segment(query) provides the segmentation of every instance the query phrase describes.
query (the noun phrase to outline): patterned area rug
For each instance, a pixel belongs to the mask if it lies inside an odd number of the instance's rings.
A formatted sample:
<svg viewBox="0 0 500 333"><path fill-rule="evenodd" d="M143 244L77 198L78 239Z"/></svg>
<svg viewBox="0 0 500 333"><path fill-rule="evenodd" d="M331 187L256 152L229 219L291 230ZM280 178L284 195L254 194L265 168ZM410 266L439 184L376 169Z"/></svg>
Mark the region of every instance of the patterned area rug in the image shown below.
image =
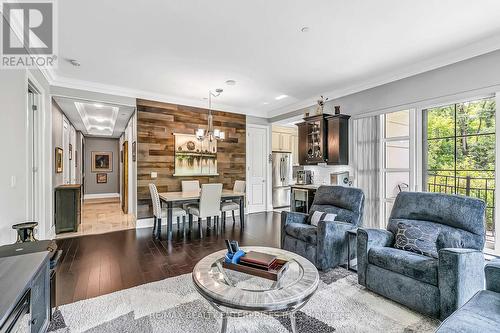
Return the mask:
<svg viewBox="0 0 500 333"><path fill-rule="evenodd" d="M181 333L200 332L207 333L220 331L222 317L198 294L193 285L190 274L180 276L159 281L59 307L51 324L49 332L121 332L164 332ZM440 322L428 318L373 293L358 285L356 275L340 267L325 273L320 273L321 280L319 288L307 305L296 314L298 332L305 333L340 332L433 332ZM289 317L272 317L263 314L228 319L228 332L291 332Z"/></svg>

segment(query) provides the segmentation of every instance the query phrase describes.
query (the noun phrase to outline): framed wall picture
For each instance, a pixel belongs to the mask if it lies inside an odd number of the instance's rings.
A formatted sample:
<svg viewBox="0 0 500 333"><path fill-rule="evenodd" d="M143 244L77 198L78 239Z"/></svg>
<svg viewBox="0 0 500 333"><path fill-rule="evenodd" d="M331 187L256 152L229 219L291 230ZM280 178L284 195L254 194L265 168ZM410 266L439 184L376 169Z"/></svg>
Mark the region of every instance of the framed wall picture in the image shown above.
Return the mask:
<svg viewBox="0 0 500 333"><path fill-rule="evenodd" d="M108 173L113 171L113 165L112 152L92 152L92 156L91 160L92 166L91 171L96 173L99 172L104 172Z"/></svg>
<svg viewBox="0 0 500 333"><path fill-rule="evenodd" d="M55 150L55 172L58 173L62 173L63 171L63 149L59 147L56 147Z"/></svg>
<svg viewBox="0 0 500 333"><path fill-rule="evenodd" d="M96 176L96 180L98 184L103 184L107 183L107 174L105 173L97 173Z"/></svg>
<svg viewBox="0 0 500 333"><path fill-rule="evenodd" d="M137 154L136 147L136 143L135 140L132 144L132 161L135 162L136 162L136 152Z"/></svg>
<svg viewBox="0 0 500 333"><path fill-rule="evenodd" d="M72 148L72 144L69 144L69 160L72 160L72 154L73 150Z"/></svg>
<svg viewBox="0 0 500 333"><path fill-rule="evenodd" d="M174 176L217 176L217 141L210 142L207 138L199 142L195 135L187 134L180 134L174 133L174 144L175 148L174 159L175 161L174 165L175 171Z"/></svg>

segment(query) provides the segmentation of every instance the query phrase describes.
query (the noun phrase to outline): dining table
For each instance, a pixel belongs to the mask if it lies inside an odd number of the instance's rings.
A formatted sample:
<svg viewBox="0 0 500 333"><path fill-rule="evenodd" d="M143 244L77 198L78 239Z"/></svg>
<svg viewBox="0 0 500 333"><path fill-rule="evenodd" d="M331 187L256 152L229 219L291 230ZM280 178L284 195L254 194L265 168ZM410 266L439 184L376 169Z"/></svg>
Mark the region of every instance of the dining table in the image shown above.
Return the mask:
<svg viewBox="0 0 500 333"><path fill-rule="evenodd" d="M173 218L172 209L175 206L181 206L186 203L196 203L200 201L201 191L191 191L187 192L177 191L175 192L165 192L159 193L160 202L166 204L167 208L167 236L168 240L172 240ZM231 200L239 203L239 213L241 228L244 228L244 204L245 192L238 192L223 188L221 196L221 201ZM159 237L161 237L161 224L158 226L159 230Z"/></svg>

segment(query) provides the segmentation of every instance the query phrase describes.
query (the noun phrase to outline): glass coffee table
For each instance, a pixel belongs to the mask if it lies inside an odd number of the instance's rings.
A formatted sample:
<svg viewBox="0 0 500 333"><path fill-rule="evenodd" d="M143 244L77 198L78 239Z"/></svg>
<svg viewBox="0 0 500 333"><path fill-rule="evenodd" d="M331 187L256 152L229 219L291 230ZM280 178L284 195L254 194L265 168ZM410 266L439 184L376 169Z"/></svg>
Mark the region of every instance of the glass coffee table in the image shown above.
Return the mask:
<svg viewBox="0 0 500 333"><path fill-rule="evenodd" d="M292 331L296 333L295 313L305 305L318 288L319 282L319 275L315 266L308 260L296 254L281 249L264 247L243 247L243 251L256 251L274 255L281 259L289 261L288 267L278 282L227 269L222 267L223 260L226 250L222 250L209 255L198 262L193 271L192 276L194 284L200 294L218 311L222 314L222 325L221 332L226 332L228 317L237 317L254 312L259 312L271 315L289 315L291 322Z"/></svg>

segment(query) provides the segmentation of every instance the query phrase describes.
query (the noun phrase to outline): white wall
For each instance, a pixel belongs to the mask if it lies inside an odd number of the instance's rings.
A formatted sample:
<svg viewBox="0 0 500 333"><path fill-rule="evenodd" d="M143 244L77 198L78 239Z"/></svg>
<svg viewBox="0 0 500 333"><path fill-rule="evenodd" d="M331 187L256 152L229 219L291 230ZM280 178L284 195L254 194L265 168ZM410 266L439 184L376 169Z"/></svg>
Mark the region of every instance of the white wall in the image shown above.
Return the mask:
<svg viewBox="0 0 500 333"><path fill-rule="evenodd" d="M50 99L48 95L49 88L47 83L39 71L13 70L0 70L0 98L2 109L0 113L0 150L3 156L3 161L0 165L0 245L11 243L15 241L15 233L10 226L30 219L31 215L28 209L28 200L30 191L29 176L30 172L28 160L29 147L28 142L28 105L27 101L28 79L36 83L42 94L40 96L39 120L41 135L36 141L39 148L40 163L38 171L42 176L39 185L41 195L38 207L48 207L37 219L39 223L38 238L50 237L51 231L52 209L51 180L50 169L52 165L49 159L43 158L51 149L51 131Z"/></svg>

